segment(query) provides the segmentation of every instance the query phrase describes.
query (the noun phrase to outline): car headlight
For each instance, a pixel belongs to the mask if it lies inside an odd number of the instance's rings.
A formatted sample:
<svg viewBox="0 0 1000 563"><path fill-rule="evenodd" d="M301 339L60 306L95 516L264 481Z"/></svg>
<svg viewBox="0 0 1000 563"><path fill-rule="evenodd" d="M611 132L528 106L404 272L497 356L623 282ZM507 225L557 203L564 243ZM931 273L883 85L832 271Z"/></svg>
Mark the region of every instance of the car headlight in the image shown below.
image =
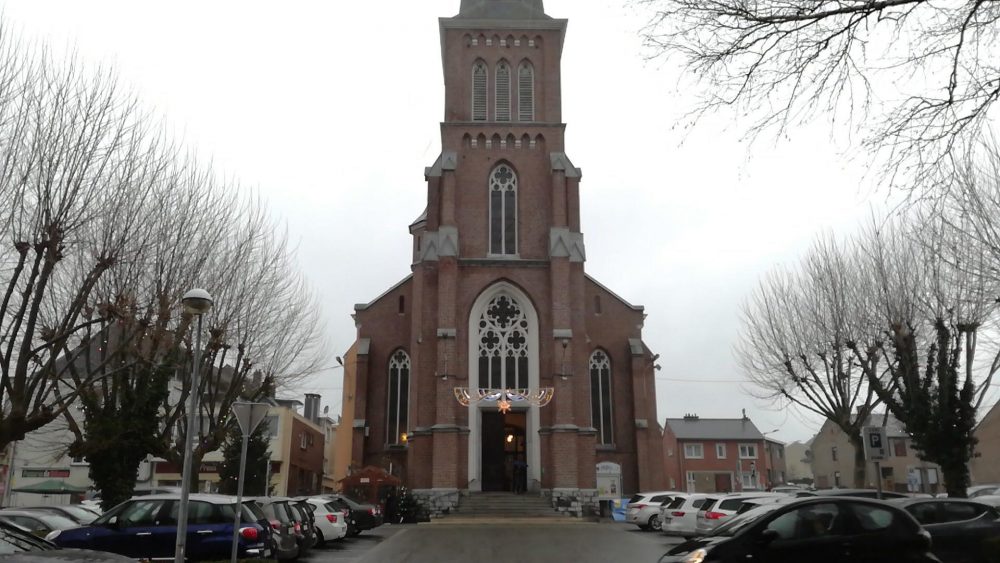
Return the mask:
<svg viewBox="0 0 1000 563"><path fill-rule="evenodd" d="M705 559L707 555L707 551L704 549L697 549L689 554L684 560L684 563L702 563Z"/></svg>
<svg viewBox="0 0 1000 563"><path fill-rule="evenodd" d="M62 530L53 530L45 536L46 540L51 542L55 540L60 534Z"/></svg>

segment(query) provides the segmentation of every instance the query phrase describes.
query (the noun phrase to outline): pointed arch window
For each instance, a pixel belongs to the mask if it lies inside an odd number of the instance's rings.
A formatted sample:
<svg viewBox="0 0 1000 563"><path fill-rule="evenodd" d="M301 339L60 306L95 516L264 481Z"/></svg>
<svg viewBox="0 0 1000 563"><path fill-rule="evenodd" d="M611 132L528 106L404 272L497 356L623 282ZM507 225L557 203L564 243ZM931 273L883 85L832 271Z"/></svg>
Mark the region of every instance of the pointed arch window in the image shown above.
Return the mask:
<svg viewBox="0 0 1000 563"><path fill-rule="evenodd" d="M534 88L534 69L530 62L524 61L520 66L518 72L518 105L519 111L518 115L520 121L535 121Z"/></svg>
<svg viewBox="0 0 1000 563"><path fill-rule="evenodd" d="M487 110L488 100L488 71L485 62L481 61L477 61L473 67L472 86L472 117L474 121L486 121L488 116Z"/></svg>
<svg viewBox="0 0 1000 563"><path fill-rule="evenodd" d="M407 431L408 418L409 384L411 364L408 354L402 350L398 350L391 357L389 363L387 421L387 444L392 445L404 444L403 434Z"/></svg>
<svg viewBox="0 0 1000 563"><path fill-rule="evenodd" d="M613 444L611 389L611 362L604 350L597 350L591 356L589 365L591 382L592 426L597 429L597 444L606 445Z"/></svg>
<svg viewBox="0 0 1000 563"><path fill-rule="evenodd" d="M529 351L528 347L529 321L521 305L512 296L501 294L491 300L480 317L479 322L479 387L485 389L527 389L529 385Z"/></svg>
<svg viewBox="0 0 1000 563"><path fill-rule="evenodd" d="M510 67L506 62L502 61L497 66L496 71L495 86L496 90L495 94L496 106L495 111L496 117L496 121L501 122L511 121L511 84Z"/></svg>
<svg viewBox="0 0 1000 563"><path fill-rule="evenodd" d="M489 186L490 240L490 255L517 255L517 191L518 179L516 174L510 166L505 164L500 164L491 171Z"/></svg>

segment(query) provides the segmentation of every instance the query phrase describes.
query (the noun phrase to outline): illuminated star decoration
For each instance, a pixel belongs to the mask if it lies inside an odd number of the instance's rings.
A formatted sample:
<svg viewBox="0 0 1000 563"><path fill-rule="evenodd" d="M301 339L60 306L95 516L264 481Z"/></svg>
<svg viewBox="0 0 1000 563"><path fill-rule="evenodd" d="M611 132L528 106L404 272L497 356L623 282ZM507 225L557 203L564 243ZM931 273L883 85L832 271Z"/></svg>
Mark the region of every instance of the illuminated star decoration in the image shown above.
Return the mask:
<svg viewBox="0 0 1000 563"><path fill-rule="evenodd" d="M505 399L502 399L497 402L499 412L505 414L509 412L511 407L511 403Z"/></svg>

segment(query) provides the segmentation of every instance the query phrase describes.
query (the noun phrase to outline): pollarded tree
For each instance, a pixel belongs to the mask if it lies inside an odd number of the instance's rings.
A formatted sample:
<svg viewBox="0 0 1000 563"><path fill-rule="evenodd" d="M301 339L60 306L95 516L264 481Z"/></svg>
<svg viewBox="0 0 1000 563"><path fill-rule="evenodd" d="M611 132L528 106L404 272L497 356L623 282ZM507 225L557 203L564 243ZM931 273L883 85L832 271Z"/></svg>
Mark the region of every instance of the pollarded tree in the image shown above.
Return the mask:
<svg viewBox="0 0 1000 563"><path fill-rule="evenodd" d="M751 119L750 136L769 129L778 134L795 125L819 118L853 133L859 131L865 152L880 152L889 173L906 172L899 180L934 172L961 139L975 138L993 113L1000 92L1000 6L996 1L968 0L937 2L930 0L854 0L830 2L807 0L632 0L654 10L644 36L654 55L681 59L690 75L702 85L695 116L727 109Z"/></svg>
<svg viewBox="0 0 1000 563"><path fill-rule="evenodd" d="M974 452L976 416L1000 359L1000 355L994 357L992 368L981 374L975 369L979 335L997 313L996 288L980 272L989 259L984 247L952 227L935 212L927 218L912 216L869 229L856 240L862 284L857 296L867 314L850 345L875 391L891 413L904 424L921 459L940 464L949 496L964 496L970 479L968 465Z"/></svg>
<svg viewBox="0 0 1000 563"><path fill-rule="evenodd" d="M855 487L864 487L866 465L861 434L862 427L879 402L849 347L857 316L854 300L857 282L852 258L832 236L819 238L794 271L776 270L764 278L743 307L742 326L736 352L745 372L753 383L755 396L779 406L790 405L829 420L843 431L855 449L853 482Z"/></svg>

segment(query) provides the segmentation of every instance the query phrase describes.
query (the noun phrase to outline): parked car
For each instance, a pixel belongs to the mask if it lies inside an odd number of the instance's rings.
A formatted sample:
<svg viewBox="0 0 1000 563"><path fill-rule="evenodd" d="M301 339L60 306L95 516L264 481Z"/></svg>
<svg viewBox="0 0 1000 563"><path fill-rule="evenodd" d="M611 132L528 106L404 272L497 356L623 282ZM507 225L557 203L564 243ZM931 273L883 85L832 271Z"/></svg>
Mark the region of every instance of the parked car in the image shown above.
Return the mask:
<svg viewBox="0 0 1000 563"><path fill-rule="evenodd" d="M53 533L47 538L61 547L94 549L116 553L129 557L146 559L174 557L180 494L161 494L133 498L114 507L88 526ZM252 511L245 505L237 507L235 497L192 493L189 498L188 533L186 554L189 559L228 559L231 553L234 519L239 509L240 525L238 531L238 556L242 558L269 557L270 529L260 525Z"/></svg>
<svg viewBox="0 0 1000 563"><path fill-rule="evenodd" d="M325 495L321 497L334 501L334 506L349 510L349 515L347 535L350 537L358 536L362 531L373 529L383 524L383 518L381 509L376 505L360 503L349 497L344 495L334 494L336 495Z"/></svg>
<svg viewBox="0 0 1000 563"><path fill-rule="evenodd" d="M753 561L772 563L941 563L931 552L931 536L902 508L883 501L854 497L809 497L767 504L733 517L706 536L688 541L673 548L660 559L660 563L731 563Z"/></svg>
<svg viewBox="0 0 1000 563"><path fill-rule="evenodd" d="M709 496L705 494L694 493L676 497L667 505L661 505L660 514L660 528L663 533L670 536L678 536L686 538L692 537L696 534L697 511Z"/></svg>
<svg viewBox="0 0 1000 563"><path fill-rule="evenodd" d="M322 498L310 498L305 501L314 507L313 515L316 527L317 545L323 546L328 541L343 539L347 533L347 521L343 509L335 505L331 500Z"/></svg>
<svg viewBox="0 0 1000 563"><path fill-rule="evenodd" d="M49 512L14 509L0 510L0 520L20 527L29 531L39 537L44 538L53 531L77 528L80 524L64 515Z"/></svg>
<svg viewBox="0 0 1000 563"><path fill-rule="evenodd" d="M696 535L706 535L730 517L736 515L741 505L748 500L763 498L784 498L788 496L781 493L755 492L728 493L720 496L710 495L699 508L696 517Z"/></svg>
<svg viewBox="0 0 1000 563"><path fill-rule="evenodd" d="M20 507L18 510L38 511L56 514L69 518L77 523L81 525L89 524L101 515L101 513L80 505L52 505L49 506Z"/></svg>
<svg viewBox="0 0 1000 563"><path fill-rule="evenodd" d="M38 537L30 532L15 525L0 522L0 559L7 561L15 561L20 563L69 562L79 561L85 563L134 563L134 560L115 554L87 550L67 549L60 549L55 544Z"/></svg>
<svg viewBox="0 0 1000 563"><path fill-rule="evenodd" d="M992 496L997 495L1000 490L1000 485L993 484L991 485L982 485L970 487L967 490L967 498L977 498L983 496Z"/></svg>
<svg viewBox="0 0 1000 563"><path fill-rule="evenodd" d="M271 552L276 560L292 560L299 557L299 548L295 532L296 523L287 507L288 500L274 497L256 497L250 500L260 508L266 518L271 529Z"/></svg>
<svg viewBox="0 0 1000 563"><path fill-rule="evenodd" d="M943 561L950 563L995 563L1000 561L1000 512L995 508L973 500L939 498L941 499L904 499L891 501L910 513L932 535L932 551Z"/></svg>
<svg viewBox="0 0 1000 563"><path fill-rule="evenodd" d="M879 492L875 489L846 489L837 488L833 489L824 489L808 491L801 491L795 495L800 497L819 496L824 497L837 496L849 496L861 498L866 498L877 499ZM883 491L881 494L883 500L910 498L907 494L890 491Z"/></svg>
<svg viewBox="0 0 1000 563"><path fill-rule="evenodd" d="M638 526L642 530L660 530L660 507L662 503L672 501L674 497L685 494L678 491L658 491L641 493L634 495L627 504L625 521Z"/></svg>
<svg viewBox="0 0 1000 563"><path fill-rule="evenodd" d="M313 522L312 512L306 507L302 506L300 501L288 498L287 497L285 507L295 524L294 530L299 550L299 556L301 557L307 554L316 543L316 539L315 528Z"/></svg>

